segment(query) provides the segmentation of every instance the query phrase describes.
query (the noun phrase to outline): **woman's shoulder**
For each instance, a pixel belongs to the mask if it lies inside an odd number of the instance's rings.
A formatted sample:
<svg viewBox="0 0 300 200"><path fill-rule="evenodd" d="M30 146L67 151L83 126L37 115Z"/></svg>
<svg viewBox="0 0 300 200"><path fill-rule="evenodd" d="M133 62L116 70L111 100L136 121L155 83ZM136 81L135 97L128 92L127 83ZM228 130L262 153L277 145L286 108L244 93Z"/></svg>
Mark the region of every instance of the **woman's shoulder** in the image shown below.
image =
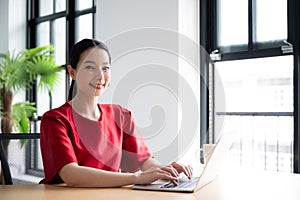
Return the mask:
<svg viewBox="0 0 300 200"><path fill-rule="evenodd" d="M67 117L72 110L72 109L71 105L67 102L66 103L57 108L52 109L44 113L43 118L48 117L54 117L63 116Z"/></svg>
<svg viewBox="0 0 300 200"><path fill-rule="evenodd" d="M103 114L109 118L111 118L118 121L127 121L132 118L132 115L130 110L118 104L100 104L100 107Z"/></svg>
<svg viewBox="0 0 300 200"><path fill-rule="evenodd" d="M125 127L132 122L133 122L133 118L129 109L125 108L118 104L100 104L100 106L103 116L105 116L106 121L113 121L117 123L119 127Z"/></svg>
<svg viewBox="0 0 300 200"><path fill-rule="evenodd" d="M130 113L130 110L121 106L122 105L116 104L99 104L99 105L101 109L102 110L111 112L111 111L115 112L126 113Z"/></svg>

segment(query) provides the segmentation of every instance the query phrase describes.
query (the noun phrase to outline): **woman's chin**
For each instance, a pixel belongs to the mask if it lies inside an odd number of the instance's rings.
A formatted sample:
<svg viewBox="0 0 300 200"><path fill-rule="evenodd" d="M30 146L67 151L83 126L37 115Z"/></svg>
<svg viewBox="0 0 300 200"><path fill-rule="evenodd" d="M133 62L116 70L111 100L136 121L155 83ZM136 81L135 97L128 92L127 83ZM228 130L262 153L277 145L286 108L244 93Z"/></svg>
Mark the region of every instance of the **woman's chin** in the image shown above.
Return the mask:
<svg viewBox="0 0 300 200"><path fill-rule="evenodd" d="M106 88L102 88L101 90L95 90L94 96L95 95L96 96L100 96L105 92Z"/></svg>

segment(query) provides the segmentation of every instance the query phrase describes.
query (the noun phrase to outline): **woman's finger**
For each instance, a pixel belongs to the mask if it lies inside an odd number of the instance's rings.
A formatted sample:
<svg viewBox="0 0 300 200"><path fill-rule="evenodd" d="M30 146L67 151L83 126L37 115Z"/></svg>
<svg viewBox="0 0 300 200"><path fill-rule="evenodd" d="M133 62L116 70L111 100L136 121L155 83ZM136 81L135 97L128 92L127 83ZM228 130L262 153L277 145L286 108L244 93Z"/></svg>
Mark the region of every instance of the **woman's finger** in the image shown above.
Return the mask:
<svg viewBox="0 0 300 200"><path fill-rule="evenodd" d="M192 177L192 169L190 165L186 166L183 166L185 175L190 178Z"/></svg>
<svg viewBox="0 0 300 200"><path fill-rule="evenodd" d="M177 170L172 166L170 165L171 166L167 166L161 167L161 169L170 173L171 173L172 176L177 177L179 176L179 174Z"/></svg>
<svg viewBox="0 0 300 200"><path fill-rule="evenodd" d="M192 167L189 165L185 166L177 163L178 162L173 162L172 165L177 171L182 172L189 178L193 177L192 176Z"/></svg>

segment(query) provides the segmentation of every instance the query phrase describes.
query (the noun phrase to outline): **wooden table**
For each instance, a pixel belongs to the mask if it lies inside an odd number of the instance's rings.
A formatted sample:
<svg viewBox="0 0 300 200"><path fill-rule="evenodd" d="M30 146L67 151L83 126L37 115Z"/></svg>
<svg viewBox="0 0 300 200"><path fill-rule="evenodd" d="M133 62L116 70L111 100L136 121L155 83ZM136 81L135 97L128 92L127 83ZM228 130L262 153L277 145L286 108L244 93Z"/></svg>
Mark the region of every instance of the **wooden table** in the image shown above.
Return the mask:
<svg viewBox="0 0 300 200"><path fill-rule="evenodd" d="M271 173L267 172L257 172L247 171L235 171L223 173L217 177L214 181L207 185L203 188L194 193L182 193L143 191L133 190L129 187L101 189L97 188L69 188L63 185L41 185L37 184L33 185L20 185L0 186L0 200L40 200L44 199L59 200L95 200L107 199L109 200L120 199L124 200L128 199L133 200L137 199L150 200L158 200L162 199L179 200L234 200L254 199L271 200L300 200L300 174Z"/></svg>

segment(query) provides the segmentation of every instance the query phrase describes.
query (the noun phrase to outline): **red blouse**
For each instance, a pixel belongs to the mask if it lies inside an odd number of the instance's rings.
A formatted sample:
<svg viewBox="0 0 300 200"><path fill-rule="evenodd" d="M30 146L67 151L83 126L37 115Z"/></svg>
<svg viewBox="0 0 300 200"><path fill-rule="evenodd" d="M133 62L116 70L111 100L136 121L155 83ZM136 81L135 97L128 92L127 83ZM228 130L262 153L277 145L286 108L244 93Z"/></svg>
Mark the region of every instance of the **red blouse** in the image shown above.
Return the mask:
<svg viewBox="0 0 300 200"><path fill-rule="evenodd" d="M106 104L98 104L101 114L99 121L93 121L83 117L74 111L67 101L65 104L58 108L49 111L44 114L41 121L40 140L44 169L45 178L40 183L60 183L64 181L59 177L58 172L64 165L74 162L81 166L86 166L114 172L121 171L133 172L138 170L141 165L151 156L149 149L142 138L140 137L135 129L135 124L130 111L118 105Z"/></svg>

